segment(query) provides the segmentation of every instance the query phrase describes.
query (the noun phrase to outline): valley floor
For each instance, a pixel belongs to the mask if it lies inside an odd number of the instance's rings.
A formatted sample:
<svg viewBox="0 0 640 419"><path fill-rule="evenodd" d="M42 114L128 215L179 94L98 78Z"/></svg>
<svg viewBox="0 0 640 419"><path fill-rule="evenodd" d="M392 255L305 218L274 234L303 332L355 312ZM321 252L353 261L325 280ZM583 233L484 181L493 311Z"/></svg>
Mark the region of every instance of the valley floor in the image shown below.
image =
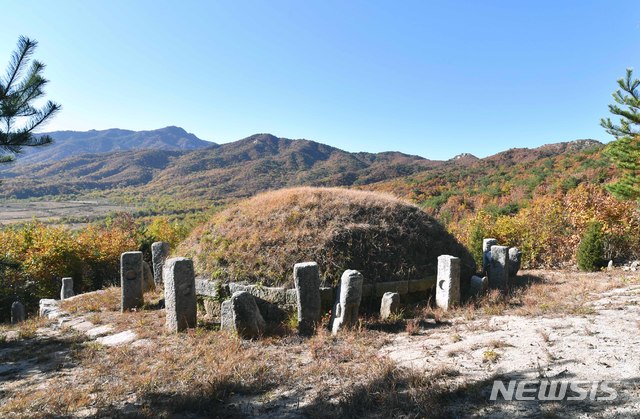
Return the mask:
<svg viewBox="0 0 640 419"><path fill-rule="evenodd" d="M6 225L24 223L36 220L43 222L54 223L59 223L64 221L66 225L77 227L98 219L104 218L107 214L112 213L128 211L133 211L134 207L113 204L103 200L69 201L40 201L18 200L3 200L0 204L0 225Z"/></svg>
<svg viewBox="0 0 640 419"><path fill-rule="evenodd" d="M640 413L640 281L632 273L619 271L585 274L575 272L527 271L520 278L520 284L505 298L494 292L479 300L447 313L425 306L408 307L391 321L382 322L365 316L357 329L333 338L323 329L310 339L301 339L287 327L271 330L268 336L258 341L242 341L203 322L197 329L178 335L163 334L164 311L154 308L161 293L147 294L147 306L139 312L120 314L118 288L76 297L61 306L70 315L53 320L31 320L17 327L0 326L0 417L76 416L235 417L247 416L274 417L396 416L413 417L634 417ZM509 379L544 381L608 381L618 396L612 401L489 401L495 379L508 383Z"/></svg>

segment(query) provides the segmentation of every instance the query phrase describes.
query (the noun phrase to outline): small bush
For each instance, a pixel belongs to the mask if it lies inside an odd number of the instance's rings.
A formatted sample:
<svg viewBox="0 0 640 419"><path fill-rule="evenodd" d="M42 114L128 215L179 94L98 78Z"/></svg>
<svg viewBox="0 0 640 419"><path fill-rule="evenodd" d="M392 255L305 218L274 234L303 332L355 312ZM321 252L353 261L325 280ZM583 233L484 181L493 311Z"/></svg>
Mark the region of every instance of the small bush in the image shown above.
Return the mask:
<svg viewBox="0 0 640 419"><path fill-rule="evenodd" d="M577 250L576 258L578 266L582 271L595 271L602 267L604 251L604 244L602 228L602 223L594 222L589 225L582 238L579 246Z"/></svg>

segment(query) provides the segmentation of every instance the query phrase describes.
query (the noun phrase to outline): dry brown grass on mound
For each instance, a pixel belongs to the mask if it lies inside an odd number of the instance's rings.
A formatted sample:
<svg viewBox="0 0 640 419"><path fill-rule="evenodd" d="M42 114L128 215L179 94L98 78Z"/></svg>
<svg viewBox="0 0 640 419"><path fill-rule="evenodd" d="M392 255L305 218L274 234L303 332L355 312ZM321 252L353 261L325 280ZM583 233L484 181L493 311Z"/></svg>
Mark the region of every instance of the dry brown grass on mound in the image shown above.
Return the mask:
<svg viewBox="0 0 640 419"><path fill-rule="evenodd" d="M315 188L305 187L265 193L237 204L217 214L206 224L197 229L177 250L178 254L194 258L198 275L235 281L243 280L271 285L292 285L292 268L295 263L312 260L319 263L322 277L329 283L335 283L345 269L359 269L367 280L374 282L413 279L435 274L437 257L442 254L450 254L463 258L463 277L469 277L476 268L472 257L439 223L415 206L390 196L377 193L336 188Z"/></svg>

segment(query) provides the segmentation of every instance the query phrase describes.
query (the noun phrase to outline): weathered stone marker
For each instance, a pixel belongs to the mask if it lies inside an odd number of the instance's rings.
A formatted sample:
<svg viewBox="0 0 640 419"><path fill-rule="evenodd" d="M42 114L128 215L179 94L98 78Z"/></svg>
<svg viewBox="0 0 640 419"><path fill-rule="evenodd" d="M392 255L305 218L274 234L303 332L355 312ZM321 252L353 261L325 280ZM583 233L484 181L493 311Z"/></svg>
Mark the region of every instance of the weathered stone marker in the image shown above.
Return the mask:
<svg viewBox="0 0 640 419"><path fill-rule="evenodd" d="M24 306L21 302L17 301L16 301L12 303L11 310L11 323L14 324L22 322L26 320L26 311Z"/></svg>
<svg viewBox="0 0 640 419"><path fill-rule="evenodd" d="M488 288L488 277L480 277L475 275L471 277L470 286L470 294L476 296L485 293Z"/></svg>
<svg viewBox="0 0 640 419"><path fill-rule="evenodd" d="M512 280L516 278L517 274L521 267L522 253L519 249L515 247L511 247L508 252L509 260L509 276Z"/></svg>
<svg viewBox="0 0 640 419"><path fill-rule="evenodd" d="M133 252L126 252L121 254L121 298L122 296L121 309L122 312L135 308L141 307L144 303L143 294L143 265L142 252L135 251Z"/></svg>
<svg viewBox="0 0 640 419"><path fill-rule="evenodd" d="M400 301L400 294L396 292L386 292L381 299L380 316L381 319L384 320L388 319L391 315L397 313L399 309Z"/></svg>
<svg viewBox="0 0 640 419"><path fill-rule="evenodd" d="M145 293L151 291L155 289L155 283L153 274L151 269L149 265L146 261L143 261L143 293Z"/></svg>
<svg viewBox="0 0 640 419"><path fill-rule="evenodd" d="M496 288L504 291L508 289L509 283L509 260L508 247L495 245L491 247L491 256L488 275L489 279L489 286L492 288Z"/></svg>
<svg viewBox="0 0 640 419"><path fill-rule="evenodd" d="M494 238L484 238L483 241L483 245L482 249L483 255L483 273L487 273L489 269L490 262L491 256L491 247L498 244L497 240Z"/></svg>
<svg viewBox="0 0 640 419"><path fill-rule="evenodd" d="M263 334L266 325L265 321L260 312L253 296L248 291L235 291L230 300L224 301L221 306L221 329L235 330L240 337L247 339L257 338Z"/></svg>
<svg viewBox="0 0 640 419"><path fill-rule="evenodd" d="M297 298L298 328L299 333L303 335L310 335L314 333L317 324L321 318L321 305L320 286L319 269L316 262L299 263L294 265L294 281L296 290Z"/></svg>
<svg viewBox="0 0 640 419"><path fill-rule="evenodd" d="M460 258L448 255L442 255L438 257L438 265L436 287L436 305L441 308L447 310L460 302L460 267L461 263Z"/></svg>
<svg viewBox="0 0 640 419"><path fill-rule="evenodd" d="M62 283L60 295L60 300L65 300L63 299L69 298L75 295L73 289L73 279L70 277L64 277L66 278L62 278Z"/></svg>
<svg viewBox="0 0 640 419"><path fill-rule="evenodd" d="M332 326L332 333L335 335L341 328L354 326L358 319L358 312L362 296L363 275L358 271L354 270L346 270L342 275L338 293L338 297L333 311Z"/></svg>
<svg viewBox="0 0 640 419"><path fill-rule="evenodd" d="M178 257L167 260L164 264L163 270L166 320L165 326L168 332L179 332L187 329L196 327L197 321L197 317L195 279L195 273L192 260L187 258Z"/></svg>
<svg viewBox="0 0 640 419"><path fill-rule="evenodd" d="M163 286L163 265L165 261L169 254L170 249L168 243L164 242L154 242L151 246L153 273L154 279L156 286Z"/></svg>

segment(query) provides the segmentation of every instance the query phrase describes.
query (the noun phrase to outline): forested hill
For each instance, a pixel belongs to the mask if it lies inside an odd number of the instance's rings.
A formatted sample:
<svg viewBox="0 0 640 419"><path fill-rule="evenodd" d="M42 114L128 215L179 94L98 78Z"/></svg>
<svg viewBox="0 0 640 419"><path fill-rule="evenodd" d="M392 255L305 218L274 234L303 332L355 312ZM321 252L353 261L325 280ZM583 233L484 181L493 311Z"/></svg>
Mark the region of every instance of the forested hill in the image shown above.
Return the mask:
<svg viewBox="0 0 640 419"><path fill-rule="evenodd" d="M520 148L511 149L483 159L466 157L453 159L438 167L409 176L370 185L367 189L389 192L416 203L444 221L459 220L481 209L498 214L511 214L527 204L534 196L562 195L582 183L604 184L616 174L609 160L603 155L604 145L596 140L576 140L569 142L551 144L532 149Z"/></svg>

